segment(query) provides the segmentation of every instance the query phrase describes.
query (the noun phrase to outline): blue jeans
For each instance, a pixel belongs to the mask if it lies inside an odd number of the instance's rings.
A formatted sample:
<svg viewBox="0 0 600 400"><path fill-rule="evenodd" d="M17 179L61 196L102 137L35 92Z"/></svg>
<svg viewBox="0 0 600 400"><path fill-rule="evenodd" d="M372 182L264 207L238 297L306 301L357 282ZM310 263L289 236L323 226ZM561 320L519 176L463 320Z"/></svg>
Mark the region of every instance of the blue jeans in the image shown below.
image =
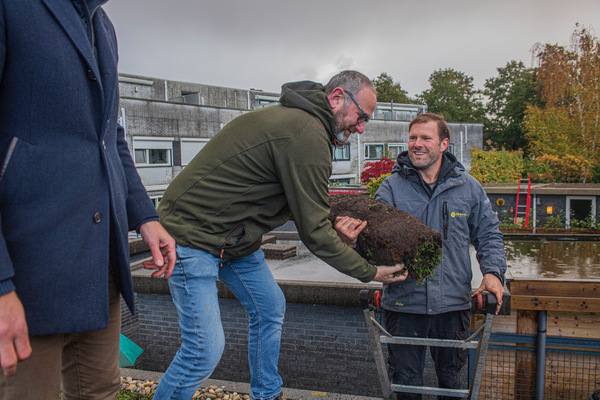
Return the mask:
<svg viewBox="0 0 600 400"><path fill-rule="evenodd" d="M285 312L285 298L267 265L261 249L248 256L234 259L224 259L223 267L219 267L220 259L204 251L177 245L177 260L172 275L168 281L172 297L178 312L182 336L182 345L160 382L154 397L155 400L172 399L191 399L195 392L211 374L218 364L223 352L225 339L220 314L216 283L217 278L229 288L243 305L249 317L249 332L248 355L251 374L251 398L256 399L271 399L281 392L282 381L277 369L283 320Z"/></svg>

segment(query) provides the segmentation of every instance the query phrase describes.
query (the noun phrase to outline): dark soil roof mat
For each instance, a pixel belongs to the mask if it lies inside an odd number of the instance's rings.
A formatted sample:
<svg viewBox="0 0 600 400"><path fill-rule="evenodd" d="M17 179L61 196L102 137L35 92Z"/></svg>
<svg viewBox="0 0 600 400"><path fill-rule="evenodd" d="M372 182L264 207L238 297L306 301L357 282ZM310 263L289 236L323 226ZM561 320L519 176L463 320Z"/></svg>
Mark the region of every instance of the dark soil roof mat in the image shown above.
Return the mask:
<svg viewBox="0 0 600 400"><path fill-rule="evenodd" d="M367 226L360 234L358 239L359 253L374 265L392 265L403 263L410 277L423 284L426 277L432 275L435 268L441 260L442 248L442 242L441 235L408 213L362 194L338 194L330 196L330 210L329 220L333 223L338 216L347 216L368 222Z"/></svg>

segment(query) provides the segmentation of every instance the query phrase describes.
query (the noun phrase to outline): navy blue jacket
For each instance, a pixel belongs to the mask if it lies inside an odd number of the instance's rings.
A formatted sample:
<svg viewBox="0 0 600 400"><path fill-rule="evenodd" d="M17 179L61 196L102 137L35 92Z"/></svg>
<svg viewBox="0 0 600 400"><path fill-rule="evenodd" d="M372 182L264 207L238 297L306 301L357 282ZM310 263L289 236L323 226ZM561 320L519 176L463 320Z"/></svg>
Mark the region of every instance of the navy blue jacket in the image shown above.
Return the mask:
<svg viewBox="0 0 600 400"><path fill-rule="evenodd" d="M108 289L109 259L115 281L128 305L133 311L133 291L129 266L127 232L150 220L157 220L157 215L134 167L122 129L117 123L118 105L117 45L113 27L103 10L97 7L87 28L80 13L88 7L75 8L70 0L0 0L0 165L8 158L10 142L18 138L0 185L0 295L15 290L24 306L30 335L83 331L105 328L108 323Z"/></svg>
<svg viewBox="0 0 600 400"><path fill-rule="evenodd" d="M391 176L385 179L376 193L375 198L409 213L442 235L443 245L442 261L434 271L434 276L427 278L424 285L419 286L414 279L409 279L384 286L383 299L383 308L393 311L420 314L439 314L451 311L470 309L470 302L472 273L469 249L469 242L474 245L482 274L493 273L503 280L506 269L506 261L502 234L499 229L499 221L492 209L488 197L478 181L465 172L463 167L453 155L444 153L442 164L437 184L433 190L425 182L418 171L412 164L406 151L399 155Z"/></svg>

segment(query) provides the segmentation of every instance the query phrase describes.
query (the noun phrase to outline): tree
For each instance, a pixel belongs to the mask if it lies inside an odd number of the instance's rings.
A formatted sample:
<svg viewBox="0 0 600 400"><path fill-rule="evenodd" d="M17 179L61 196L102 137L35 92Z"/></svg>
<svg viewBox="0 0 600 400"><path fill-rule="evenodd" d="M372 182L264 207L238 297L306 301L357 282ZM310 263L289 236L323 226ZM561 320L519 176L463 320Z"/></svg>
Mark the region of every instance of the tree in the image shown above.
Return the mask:
<svg viewBox="0 0 600 400"><path fill-rule="evenodd" d="M379 77L372 80L377 92L377 99L381 102L390 102L404 104L414 104L415 100L410 98L407 91L403 90L399 82L394 82L392 77L385 72L384 72L379 75Z"/></svg>
<svg viewBox="0 0 600 400"><path fill-rule="evenodd" d="M371 162L366 162L363 170L361 174L361 182L368 183L370 180L379 178L382 175L391 173L396 161L388 158L381 158L380 160Z"/></svg>
<svg viewBox="0 0 600 400"><path fill-rule="evenodd" d="M428 106L428 110L433 113L442 114L447 122L472 122L479 123L483 122L484 116L484 110L483 105L479 97L479 92L473 87L473 77L469 76L462 72L451 69L440 70L433 71L429 78L430 89L425 90L417 98L422 101Z"/></svg>
<svg viewBox="0 0 600 400"><path fill-rule="evenodd" d="M470 151L472 157L471 164L470 174L481 183L512 183L517 182L524 169L523 153L520 151L509 152L504 150L500 151L485 151L474 147Z"/></svg>
<svg viewBox="0 0 600 400"><path fill-rule="evenodd" d="M484 123L484 142L495 149L516 150L526 150L526 140L523 129L523 121L527 106L537 104L538 102L535 89L535 69L526 68L523 62L511 60L503 67L497 68L498 76L490 78L485 81L483 94L488 97L485 109L487 114Z"/></svg>
<svg viewBox="0 0 600 400"><path fill-rule="evenodd" d="M534 52L539 64L537 76L537 87L544 106L529 106L525 117L529 146L533 155L540 157L548 154L560 159L570 155L572 160L587 160L579 174L579 181L600 181L600 151L598 147L600 143L600 46L597 38L586 28L576 25L568 47L536 44ZM554 160L550 167L557 168ZM567 174L572 181L573 176Z"/></svg>
<svg viewBox="0 0 600 400"><path fill-rule="evenodd" d="M534 158L531 167L531 174L533 179L540 182L587 182L590 177L592 164L585 159L580 153L584 145L579 134L576 121L565 108L551 107L544 109L534 106L529 106L526 111L526 116L524 124L531 154Z"/></svg>

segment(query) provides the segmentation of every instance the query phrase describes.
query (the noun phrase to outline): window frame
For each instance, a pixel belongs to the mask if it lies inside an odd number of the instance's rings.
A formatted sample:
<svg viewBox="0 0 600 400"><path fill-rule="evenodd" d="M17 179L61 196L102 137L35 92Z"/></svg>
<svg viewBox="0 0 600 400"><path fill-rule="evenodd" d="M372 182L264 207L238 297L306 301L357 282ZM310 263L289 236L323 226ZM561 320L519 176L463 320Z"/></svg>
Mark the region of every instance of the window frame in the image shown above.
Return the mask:
<svg viewBox="0 0 600 400"><path fill-rule="evenodd" d="M385 156L385 143L381 142L372 142L370 143L364 143L363 147L363 151L364 159L369 161L374 160L379 160ZM381 146L381 156L379 157L371 157L367 155L367 148L371 146Z"/></svg>
<svg viewBox="0 0 600 400"><path fill-rule="evenodd" d="M351 153L350 144L348 144L342 149L338 148L334 145L332 145L332 161L335 162L351 161ZM342 151L340 152L345 153L347 152L347 157L341 158L336 158L336 152L338 151Z"/></svg>
<svg viewBox="0 0 600 400"><path fill-rule="evenodd" d="M181 166L184 167L188 165L191 161L198 153L201 149L187 162L184 163L184 142L191 143L204 143L204 146L202 146L202 148L208 143L210 139L211 138L183 138L183 136L180 140L181 162Z"/></svg>
<svg viewBox="0 0 600 400"><path fill-rule="evenodd" d="M408 143L399 143L395 142L393 143L388 143L387 146L387 152L388 158L392 159L396 159L399 154L404 151L407 151L408 147ZM399 151L397 152L396 157L391 157L390 150L390 148L394 148L395 147L399 148Z"/></svg>
<svg viewBox="0 0 600 400"><path fill-rule="evenodd" d="M173 137L145 137L137 136L133 138L133 152L132 157L136 168L139 167L150 167L154 168L161 167L173 167ZM153 163L149 162L151 159L151 150L166 150L167 161L164 163ZM137 151L144 151L145 155L145 162L138 162Z"/></svg>

